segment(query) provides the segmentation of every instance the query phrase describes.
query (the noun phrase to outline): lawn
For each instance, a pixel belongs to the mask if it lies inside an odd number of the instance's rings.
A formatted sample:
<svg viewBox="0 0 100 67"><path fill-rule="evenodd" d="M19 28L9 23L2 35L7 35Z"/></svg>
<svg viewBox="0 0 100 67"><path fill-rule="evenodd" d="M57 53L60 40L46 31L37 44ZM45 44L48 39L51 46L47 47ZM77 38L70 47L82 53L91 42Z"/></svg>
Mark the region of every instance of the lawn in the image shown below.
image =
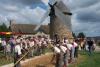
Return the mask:
<svg viewBox="0 0 100 67"><path fill-rule="evenodd" d="M0 66L11 63L13 62L13 59L7 61L7 60L3 53L0 51Z"/></svg>
<svg viewBox="0 0 100 67"><path fill-rule="evenodd" d="M77 59L77 63L72 64L68 67L100 67L100 52L94 52L92 56L90 56L86 53L88 52L80 52L80 56L78 60Z"/></svg>

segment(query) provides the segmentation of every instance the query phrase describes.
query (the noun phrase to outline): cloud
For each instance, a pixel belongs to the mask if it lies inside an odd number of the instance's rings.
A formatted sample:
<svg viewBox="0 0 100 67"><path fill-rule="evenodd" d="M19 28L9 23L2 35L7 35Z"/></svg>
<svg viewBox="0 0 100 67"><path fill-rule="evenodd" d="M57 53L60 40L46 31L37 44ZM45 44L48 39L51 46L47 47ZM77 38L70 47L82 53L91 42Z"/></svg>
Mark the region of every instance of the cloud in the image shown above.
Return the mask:
<svg viewBox="0 0 100 67"><path fill-rule="evenodd" d="M68 4L69 6L70 4L71 9L74 9L72 10L77 9L88 7L93 5L99 2L100 2L99 0L70 0Z"/></svg>
<svg viewBox="0 0 100 67"><path fill-rule="evenodd" d="M1 23L4 22L7 24L9 24L9 19L13 19L17 22L15 23L28 23L35 24L39 24L39 23L41 19L41 18L45 12L46 8L47 8L47 4L48 0L43 1L41 0L0 0L0 16L4 19L0 20Z"/></svg>
<svg viewBox="0 0 100 67"><path fill-rule="evenodd" d="M72 19L72 25L73 31L77 33L82 32L83 32L88 36L99 36L100 35L100 31L99 28L100 30L99 24L100 26L100 0L71 0L67 3L71 9L72 14L73 12Z"/></svg>
<svg viewBox="0 0 100 67"><path fill-rule="evenodd" d="M100 20L100 13L99 13L95 11L88 11L84 12L81 12L77 13L77 15L76 19L80 20L78 21L87 22L92 22L90 23L95 22L99 22Z"/></svg>

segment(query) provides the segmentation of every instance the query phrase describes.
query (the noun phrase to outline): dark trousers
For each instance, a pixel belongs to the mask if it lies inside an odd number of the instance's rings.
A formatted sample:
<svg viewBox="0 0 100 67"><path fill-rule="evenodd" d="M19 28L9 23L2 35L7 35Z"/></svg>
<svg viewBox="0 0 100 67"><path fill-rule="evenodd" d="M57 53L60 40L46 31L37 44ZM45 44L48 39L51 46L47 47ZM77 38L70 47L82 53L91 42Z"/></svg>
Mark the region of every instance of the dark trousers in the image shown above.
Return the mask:
<svg viewBox="0 0 100 67"><path fill-rule="evenodd" d="M19 60L20 56L19 57L18 53L14 53L14 64ZM21 67L20 62L19 62L13 67Z"/></svg>
<svg viewBox="0 0 100 67"><path fill-rule="evenodd" d="M78 47L75 47L74 57L77 58L78 58Z"/></svg>
<svg viewBox="0 0 100 67"><path fill-rule="evenodd" d="M89 55L91 55L93 50L91 45L90 47L89 45Z"/></svg>

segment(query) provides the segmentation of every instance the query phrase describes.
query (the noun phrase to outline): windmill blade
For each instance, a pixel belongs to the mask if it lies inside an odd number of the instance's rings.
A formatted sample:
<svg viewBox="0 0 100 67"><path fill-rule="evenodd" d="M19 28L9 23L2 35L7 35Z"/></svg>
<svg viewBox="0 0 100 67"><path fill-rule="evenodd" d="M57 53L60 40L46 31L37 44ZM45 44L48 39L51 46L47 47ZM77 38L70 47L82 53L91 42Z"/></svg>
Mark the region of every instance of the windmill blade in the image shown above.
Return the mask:
<svg viewBox="0 0 100 67"><path fill-rule="evenodd" d="M55 5L55 14L66 26L67 24L67 26L71 31L71 25L70 16L68 15L64 15L63 12L61 12Z"/></svg>
<svg viewBox="0 0 100 67"><path fill-rule="evenodd" d="M53 5L57 2L62 1L60 0L49 0L49 2L52 6Z"/></svg>
<svg viewBox="0 0 100 67"><path fill-rule="evenodd" d="M49 15L50 11L49 7L48 9L44 15L41 19L40 24L39 22L39 26L38 24L34 30L37 31L40 27L42 24L44 20L45 22L45 20Z"/></svg>

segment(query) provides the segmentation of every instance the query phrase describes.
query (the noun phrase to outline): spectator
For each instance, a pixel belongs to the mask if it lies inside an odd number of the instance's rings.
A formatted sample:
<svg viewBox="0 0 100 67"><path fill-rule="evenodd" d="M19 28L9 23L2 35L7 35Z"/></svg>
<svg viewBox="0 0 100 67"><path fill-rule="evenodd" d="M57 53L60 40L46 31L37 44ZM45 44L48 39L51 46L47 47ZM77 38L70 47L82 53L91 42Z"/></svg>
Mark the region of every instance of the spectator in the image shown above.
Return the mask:
<svg viewBox="0 0 100 67"><path fill-rule="evenodd" d="M14 63L15 63L19 60L22 53L21 54L21 49L19 40L19 39L15 41L17 41L15 47L14 59ZM20 64L20 62L19 62L13 67L21 67Z"/></svg>
<svg viewBox="0 0 100 67"><path fill-rule="evenodd" d="M93 41L90 39L91 40L87 41L89 51L89 55L91 55L93 50L92 47L93 49Z"/></svg>
<svg viewBox="0 0 100 67"><path fill-rule="evenodd" d="M73 43L75 48L74 57L77 58L78 58L78 44L76 39Z"/></svg>
<svg viewBox="0 0 100 67"><path fill-rule="evenodd" d="M9 41L6 46L6 55L7 61L10 60L11 60L11 47Z"/></svg>
<svg viewBox="0 0 100 67"><path fill-rule="evenodd" d="M1 43L1 44L3 48L3 52L6 57L6 44L7 46L6 41L4 38Z"/></svg>
<svg viewBox="0 0 100 67"><path fill-rule="evenodd" d="M31 57L33 57L34 49L34 47L35 43L34 45L35 41L34 43L33 38L32 40L31 38L29 43L31 50L32 48L31 53Z"/></svg>

